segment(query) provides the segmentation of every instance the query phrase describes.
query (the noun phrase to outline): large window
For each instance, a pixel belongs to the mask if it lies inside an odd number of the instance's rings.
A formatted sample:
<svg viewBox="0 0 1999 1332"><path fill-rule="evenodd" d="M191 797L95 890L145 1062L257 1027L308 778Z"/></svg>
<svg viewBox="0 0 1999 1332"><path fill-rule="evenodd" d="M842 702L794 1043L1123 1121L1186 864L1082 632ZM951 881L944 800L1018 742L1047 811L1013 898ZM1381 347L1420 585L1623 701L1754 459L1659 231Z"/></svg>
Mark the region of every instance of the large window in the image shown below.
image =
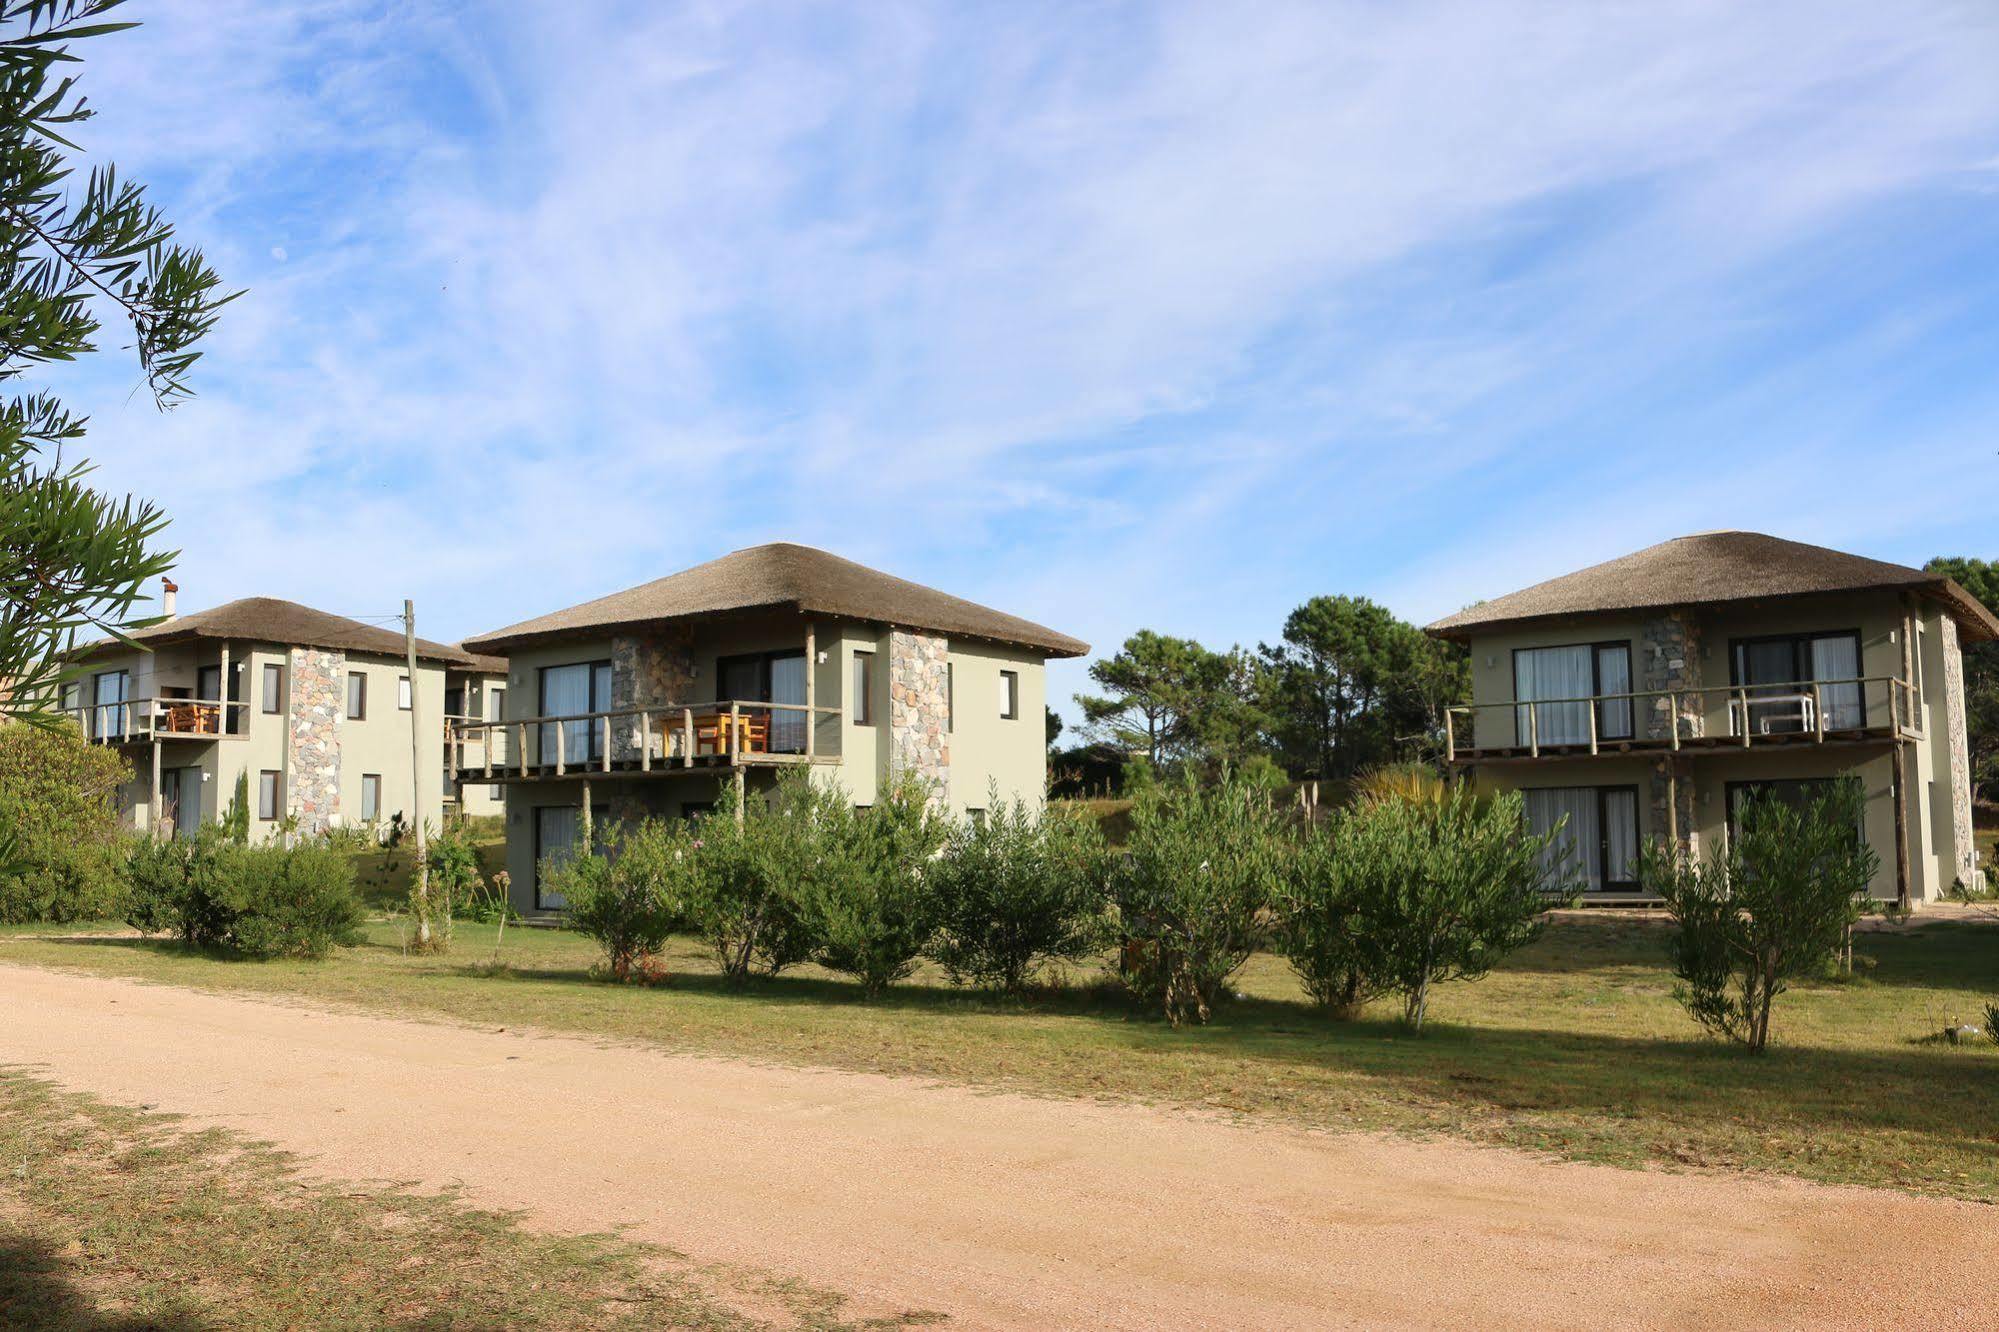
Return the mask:
<svg viewBox="0 0 1999 1332"><path fill-rule="evenodd" d="M99 738L123 738L128 730L128 710L126 706L130 699L130 675L128 671L119 670L97 674L93 683L94 720L91 730L93 735Z"/></svg>
<svg viewBox="0 0 1999 1332"><path fill-rule="evenodd" d="M1537 742L1543 746L1588 744L1590 737L1590 700L1595 699L1597 737L1608 741L1633 738L1633 699L1603 696L1627 695L1632 691L1629 643L1576 644L1572 645L1514 650L1515 701L1525 706L1516 707L1517 744L1524 746Z"/></svg>
<svg viewBox="0 0 1999 1332"><path fill-rule="evenodd" d="M546 717L576 717L580 720L542 723L539 729L540 763L553 766L557 753L559 727L562 756L568 764L602 759L602 727L583 714L609 710L612 685L612 663L603 661L542 668L539 674L539 715Z"/></svg>
<svg viewBox="0 0 1999 1332"><path fill-rule="evenodd" d="M1817 704L1826 730L1857 729L1866 726L1866 705L1861 682L1860 638L1856 631L1811 635L1794 635L1738 640L1732 645L1732 683L1748 687L1747 724L1751 735L1812 730L1812 685L1817 684Z"/></svg>
<svg viewBox="0 0 1999 1332"><path fill-rule="evenodd" d="M1842 777L1729 782L1726 788L1728 830L1731 837L1738 835L1742 810L1751 801L1767 799L1796 808L1802 809L1829 795ZM1864 840L1864 829L1857 823L1853 831L1856 841Z"/></svg>
<svg viewBox="0 0 1999 1332"><path fill-rule="evenodd" d="M806 661L802 648L721 658L717 664L718 702L760 702L799 705L791 708L769 710L769 749L775 753L802 753L805 748L807 717L801 709L805 701Z"/></svg>
<svg viewBox="0 0 1999 1332"><path fill-rule="evenodd" d="M1540 837L1560 826L1562 830L1543 857L1550 888L1583 880L1587 892L1628 892L1637 890L1638 826L1638 792L1635 786L1541 788L1522 792L1529 831Z"/></svg>
<svg viewBox="0 0 1999 1332"><path fill-rule="evenodd" d="M855 725L872 726L875 721L872 704L874 693L873 683L875 654L871 651L856 650L853 656L852 681L852 713Z"/></svg>
<svg viewBox="0 0 1999 1332"><path fill-rule="evenodd" d="M581 833L581 808L572 806L539 807L534 811L535 825L536 902L538 909L566 909L566 899L561 893L548 890L545 882L549 871L567 865L577 854Z"/></svg>

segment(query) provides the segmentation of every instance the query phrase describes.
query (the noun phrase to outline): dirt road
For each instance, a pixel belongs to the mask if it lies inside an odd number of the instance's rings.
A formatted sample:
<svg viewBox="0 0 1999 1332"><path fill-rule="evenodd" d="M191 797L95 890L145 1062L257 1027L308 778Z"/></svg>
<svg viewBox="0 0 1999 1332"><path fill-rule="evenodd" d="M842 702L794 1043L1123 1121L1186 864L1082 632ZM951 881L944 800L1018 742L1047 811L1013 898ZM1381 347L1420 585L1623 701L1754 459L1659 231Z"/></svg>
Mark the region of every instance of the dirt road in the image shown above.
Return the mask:
<svg viewBox="0 0 1999 1332"><path fill-rule="evenodd" d="M704 1260L751 1264L851 1294L861 1310L940 1309L967 1327L1697 1326L1986 1326L1999 1310L1999 1208L1717 1175L1671 1175L1552 1163L1501 1150L1249 1126L1149 1108L990 1095L900 1079L681 1056L556 1036L416 1023L0 965L0 1063L37 1066L68 1086L247 1132L302 1154L327 1175L461 1184L481 1204L525 1209L536 1224L574 1232L620 1226Z"/></svg>

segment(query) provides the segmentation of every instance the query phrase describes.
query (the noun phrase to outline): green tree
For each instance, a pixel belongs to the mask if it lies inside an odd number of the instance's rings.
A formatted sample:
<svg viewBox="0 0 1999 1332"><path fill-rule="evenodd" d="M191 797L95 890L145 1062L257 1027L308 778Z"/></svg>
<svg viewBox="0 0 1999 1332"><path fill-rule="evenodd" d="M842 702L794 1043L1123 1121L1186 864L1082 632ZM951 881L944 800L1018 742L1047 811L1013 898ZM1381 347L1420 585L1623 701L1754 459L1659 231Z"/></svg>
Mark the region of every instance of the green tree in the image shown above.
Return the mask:
<svg viewBox="0 0 1999 1332"><path fill-rule="evenodd" d="M996 786L990 791L985 818L961 820L952 830L945 854L931 863L927 884L936 908L937 929L930 951L954 983L974 982L1009 994L1020 995L1038 963L1053 959L1076 960L1088 955L1101 940L1105 903L1103 838L1096 824L1085 816L1000 800Z"/></svg>
<svg viewBox="0 0 1999 1332"><path fill-rule="evenodd" d="M122 843L116 792L132 775L129 765L114 750L88 742L73 728L0 724L0 829L13 839L14 853L0 869L0 924L26 921L91 919L115 915L120 906L118 872Z"/></svg>
<svg viewBox="0 0 1999 1332"><path fill-rule="evenodd" d="M1468 687L1461 654L1435 642L1366 597L1317 596L1288 615L1279 644L1261 646L1263 706L1291 767L1300 775L1345 778L1393 753L1399 743L1442 730L1442 708L1461 699Z"/></svg>
<svg viewBox="0 0 1999 1332"><path fill-rule="evenodd" d="M1197 642L1142 630L1128 638L1117 654L1090 664L1090 678L1106 692L1100 696L1077 696L1086 720L1104 741L1144 758L1156 768L1182 758L1226 757L1244 744L1245 732L1252 742L1259 730L1249 709L1249 665L1241 652L1215 653Z"/></svg>
<svg viewBox="0 0 1999 1332"><path fill-rule="evenodd" d="M1963 653L1965 699L1968 740L1974 785L1988 799L1999 800L1999 643L1983 643L1968 647ZM1999 562L1963 557L1938 557L1927 562L1924 570L1953 578L1988 608L1999 614Z"/></svg>
<svg viewBox="0 0 1999 1332"><path fill-rule="evenodd" d="M122 0L0 0L0 378L19 385L35 368L94 352L104 315L125 325L146 385L161 408L185 394L198 343L229 298L198 252L173 244L173 227L108 165L93 168L79 188L72 179L79 148L69 136L92 114L76 87L77 43L135 25L97 21ZM154 505L99 493L88 486L89 465L72 455L86 424L47 393L22 391L0 400L0 686L0 717L46 722L56 716L65 658L82 630L119 636L146 581L172 567L173 555L154 546L167 520Z"/></svg>

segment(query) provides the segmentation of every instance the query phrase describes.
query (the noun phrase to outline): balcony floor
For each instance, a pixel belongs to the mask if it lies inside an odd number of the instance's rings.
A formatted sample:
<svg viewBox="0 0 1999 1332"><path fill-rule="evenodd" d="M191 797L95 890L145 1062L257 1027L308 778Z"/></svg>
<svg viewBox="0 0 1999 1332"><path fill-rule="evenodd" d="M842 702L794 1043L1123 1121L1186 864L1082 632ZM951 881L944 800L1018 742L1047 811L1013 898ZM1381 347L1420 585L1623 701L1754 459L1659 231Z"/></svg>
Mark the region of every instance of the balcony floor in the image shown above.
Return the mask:
<svg viewBox="0 0 1999 1332"><path fill-rule="evenodd" d="M612 777L644 780L698 774L726 773L733 768L778 768L805 765L821 766L838 764L841 756L774 753L756 753L739 755L702 755L685 764L681 759L655 757L647 768L636 758L613 758L608 764L596 759L583 764L568 764L559 774L553 764L522 767L496 765L489 773L483 765L457 769L457 779L464 784L489 784L584 780Z"/></svg>
<svg viewBox="0 0 1999 1332"><path fill-rule="evenodd" d="M1529 745L1459 749L1451 756L1451 763L1535 762L1559 758L1574 758L1679 755L1694 757L1761 752L1785 749L1877 748L1914 736L1899 735L1894 727L1882 726L1826 731L1822 740L1810 732L1785 732L1751 735L1746 745L1742 736L1681 737L1676 747L1670 738L1599 741L1594 753L1588 743L1540 746L1537 754Z"/></svg>

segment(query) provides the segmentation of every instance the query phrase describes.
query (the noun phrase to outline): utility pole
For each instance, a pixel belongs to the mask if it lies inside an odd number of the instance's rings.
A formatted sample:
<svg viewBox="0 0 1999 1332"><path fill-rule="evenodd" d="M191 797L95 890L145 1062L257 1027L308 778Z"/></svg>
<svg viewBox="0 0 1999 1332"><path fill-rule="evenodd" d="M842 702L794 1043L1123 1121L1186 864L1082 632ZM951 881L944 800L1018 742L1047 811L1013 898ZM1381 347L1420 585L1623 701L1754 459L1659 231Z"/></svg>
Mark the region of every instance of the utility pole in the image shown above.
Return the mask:
<svg viewBox="0 0 1999 1332"><path fill-rule="evenodd" d="M407 666L409 676L412 748L412 821L416 842L416 894L419 908L417 942L419 949L427 950L432 942L426 846L426 822L420 796L423 762L423 752L413 600L405 599L403 612Z"/></svg>

